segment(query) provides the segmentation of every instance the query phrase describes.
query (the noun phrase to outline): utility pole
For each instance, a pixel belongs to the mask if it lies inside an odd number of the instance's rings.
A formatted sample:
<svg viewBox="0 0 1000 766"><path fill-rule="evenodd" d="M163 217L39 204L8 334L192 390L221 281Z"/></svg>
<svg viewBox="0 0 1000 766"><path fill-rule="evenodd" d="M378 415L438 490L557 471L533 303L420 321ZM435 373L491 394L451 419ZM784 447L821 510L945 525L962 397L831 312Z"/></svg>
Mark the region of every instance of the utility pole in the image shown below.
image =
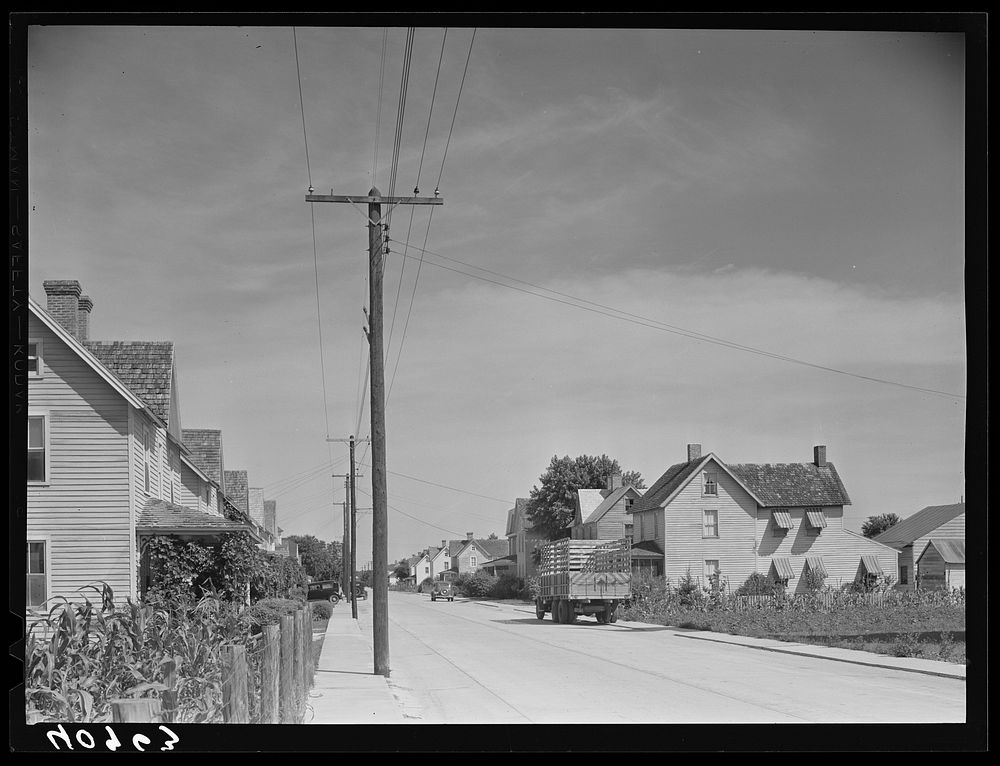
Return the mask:
<svg viewBox="0 0 1000 766"><path fill-rule="evenodd" d="M345 489L347 493L348 501L345 501L345 538L350 540L350 551L345 556L344 569L346 573L349 564L349 578L345 575L345 590L352 605L352 616L355 621L358 617L356 598L356 516L357 511L355 489L355 479L364 476L356 473L355 452L356 439L353 434L347 439L327 439L328 442L348 442L350 450L350 473L345 476ZM349 506L350 521L348 526L348 516L346 510ZM364 443L369 439L363 439Z"/></svg>
<svg viewBox="0 0 1000 766"><path fill-rule="evenodd" d="M333 478L345 478L345 500L342 504L343 512L343 536L341 562L342 566L341 581L341 586L345 594L347 594L349 582L348 577L348 572L349 558L352 545L349 534L348 515L348 496L347 494L349 474L332 474Z"/></svg>
<svg viewBox="0 0 1000 766"><path fill-rule="evenodd" d="M382 205L394 206L403 204L440 205L445 201L436 194L432 197L419 197L416 187L412 197L383 197L376 187L372 187L367 196L329 195L316 195L311 186L304 201L358 204L368 203L369 263L369 328L367 334L370 347L370 362L373 524L373 557L372 580L374 673L388 677L390 673L388 631L388 534L385 415L384 408L383 296L382 281L383 232Z"/></svg>

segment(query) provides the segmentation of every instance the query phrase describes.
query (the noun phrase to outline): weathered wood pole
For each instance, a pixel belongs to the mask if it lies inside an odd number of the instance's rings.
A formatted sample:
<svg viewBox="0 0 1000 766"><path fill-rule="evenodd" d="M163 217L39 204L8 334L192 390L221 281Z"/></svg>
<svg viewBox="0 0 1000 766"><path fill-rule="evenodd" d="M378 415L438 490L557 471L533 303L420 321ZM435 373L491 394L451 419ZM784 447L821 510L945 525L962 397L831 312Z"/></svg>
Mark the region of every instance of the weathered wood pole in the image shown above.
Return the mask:
<svg viewBox="0 0 1000 766"><path fill-rule="evenodd" d="M248 699L246 647L241 645L223 645L221 649L223 680L222 686L223 698L223 723L250 723Z"/></svg>
<svg viewBox="0 0 1000 766"><path fill-rule="evenodd" d="M294 614L283 614L280 619L280 661L281 665L279 691L279 715L282 723L295 723L296 711L296 697L294 685Z"/></svg>
<svg viewBox="0 0 1000 766"><path fill-rule="evenodd" d="M269 724L278 723L279 719L280 650L280 630L278 625L266 625L263 629L263 640L261 670L261 688L260 723Z"/></svg>
<svg viewBox="0 0 1000 766"><path fill-rule="evenodd" d="M305 696L304 657L303 648L303 611L300 609L295 611L294 616L294 679L296 710L296 715Z"/></svg>
<svg viewBox="0 0 1000 766"><path fill-rule="evenodd" d="M389 658L388 623L387 540L388 533L386 463L386 442L384 400L383 309L383 259L381 204L373 200L369 205L369 235L370 377L373 522L373 554L372 610L374 673L388 677L390 673ZM377 199L382 195L374 186L368 196Z"/></svg>

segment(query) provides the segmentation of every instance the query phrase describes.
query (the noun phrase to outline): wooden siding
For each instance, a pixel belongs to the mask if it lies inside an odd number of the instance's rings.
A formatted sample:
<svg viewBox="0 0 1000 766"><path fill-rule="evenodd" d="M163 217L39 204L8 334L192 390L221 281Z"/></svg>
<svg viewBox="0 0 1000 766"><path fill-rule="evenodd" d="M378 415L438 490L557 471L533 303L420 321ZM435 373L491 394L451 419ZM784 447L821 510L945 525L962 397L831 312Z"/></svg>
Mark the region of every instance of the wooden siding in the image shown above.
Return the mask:
<svg viewBox="0 0 1000 766"><path fill-rule="evenodd" d="M755 569L754 534L756 503L744 489L711 459L677 495L664 511L654 512L660 519L654 534L665 552L665 576L675 583L689 571L695 579L704 583L705 560L717 560L723 577L735 588ZM718 537L704 538L704 510L718 511ZM703 496L704 470L714 473L717 479L718 496Z"/></svg>
<svg viewBox="0 0 1000 766"><path fill-rule="evenodd" d="M805 585L804 573L806 556L821 556L827 572L826 585L839 587L855 580L861 570L861 555L875 555L885 574L898 578L897 554L894 550L844 529L842 506L828 506L823 508L828 526L818 531L808 525L804 508L788 508L793 527L783 534L776 530L770 509L760 509L757 515L758 571L768 573L773 557L786 557L790 560L795 577L788 580L788 591L803 592ZM735 587L742 582L731 579L730 584Z"/></svg>
<svg viewBox="0 0 1000 766"><path fill-rule="evenodd" d="M929 589L943 587L956 588L965 586L965 564L947 564L936 549L932 547L925 550L917 560L920 579L921 589Z"/></svg>
<svg viewBox="0 0 1000 766"><path fill-rule="evenodd" d="M129 467L128 462L129 405L125 400L37 318L29 312L29 337L43 341L43 376L29 378L29 409L47 411L49 472L47 484L27 486L27 539L45 539L48 546L50 597L61 595L75 601L86 595L93 599L93 592L81 594L80 589L101 580L111 585L117 598L134 597L134 568L132 564L133 528L130 523Z"/></svg>
<svg viewBox="0 0 1000 766"><path fill-rule="evenodd" d="M958 539L965 540L965 512L951 520L943 524L925 536L914 541L912 548L914 562L918 562L927 545L931 539Z"/></svg>

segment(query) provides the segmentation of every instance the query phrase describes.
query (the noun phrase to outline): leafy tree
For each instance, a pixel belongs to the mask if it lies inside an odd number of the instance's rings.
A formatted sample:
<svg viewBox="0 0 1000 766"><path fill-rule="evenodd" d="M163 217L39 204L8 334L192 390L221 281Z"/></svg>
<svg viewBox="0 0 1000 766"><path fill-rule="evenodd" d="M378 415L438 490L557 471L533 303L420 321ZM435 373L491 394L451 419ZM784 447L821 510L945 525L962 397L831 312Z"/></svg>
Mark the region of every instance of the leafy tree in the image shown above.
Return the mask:
<svg viewBox="0 0 1000 766"><path fill-rule="evenodd" d="M869 539L874 537L898 523L901 519L896 513L886 513L868 517L862 526L862 534Z"/></svg>
<svg viewBox="0 0 1000 766"><path fill-rule="evenodd" d="M410 574L409 565L406 558L396 562L390 573L400 580L407 578Z"/></svg>
<svg viewBox="0 0 1000 766"><path fill-rule="evenodd" d="M315 580L339 580L342 571L341 562L342 556L340 543L336 542L328 543L318 539L312 535L289 535L284 537L297 543L299 556L306 573Z"/></svg>
<svg viewBox="0 0 1000 766"><path fill-rule="evenodd" d="M496 533L492 531L487 539L494 540L498 539L498 537Z"/></svg>
<svg viewBox="0 0 1000 766"><path fill-rule="evenodd" d="M608 476L615 473L621 474L623 483L630 484L638 489L645 489L640 473L634 471L624 472L617 461L605 455L597 456L582 455L576 458L554 456L547 470L540 478L540 485L532 488L526 510L528 517L536 528L552 540L566 536L568 528L572 525L575 513L576 491L582 489L606 489Z"/></svg>

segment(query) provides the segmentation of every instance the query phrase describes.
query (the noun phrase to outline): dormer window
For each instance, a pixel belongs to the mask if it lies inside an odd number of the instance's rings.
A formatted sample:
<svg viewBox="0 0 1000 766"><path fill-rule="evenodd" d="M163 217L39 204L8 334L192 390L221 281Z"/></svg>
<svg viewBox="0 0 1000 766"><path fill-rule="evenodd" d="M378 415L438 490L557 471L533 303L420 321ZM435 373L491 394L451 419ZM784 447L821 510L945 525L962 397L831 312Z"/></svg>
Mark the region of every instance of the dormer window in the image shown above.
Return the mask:
<svg viewBox="0 0 1000 766"><path fill-rule="evenodd" d="M706 472L704 475L704 488L703 495L718 496L718 490L717 477L715 473Z"/></svg>

